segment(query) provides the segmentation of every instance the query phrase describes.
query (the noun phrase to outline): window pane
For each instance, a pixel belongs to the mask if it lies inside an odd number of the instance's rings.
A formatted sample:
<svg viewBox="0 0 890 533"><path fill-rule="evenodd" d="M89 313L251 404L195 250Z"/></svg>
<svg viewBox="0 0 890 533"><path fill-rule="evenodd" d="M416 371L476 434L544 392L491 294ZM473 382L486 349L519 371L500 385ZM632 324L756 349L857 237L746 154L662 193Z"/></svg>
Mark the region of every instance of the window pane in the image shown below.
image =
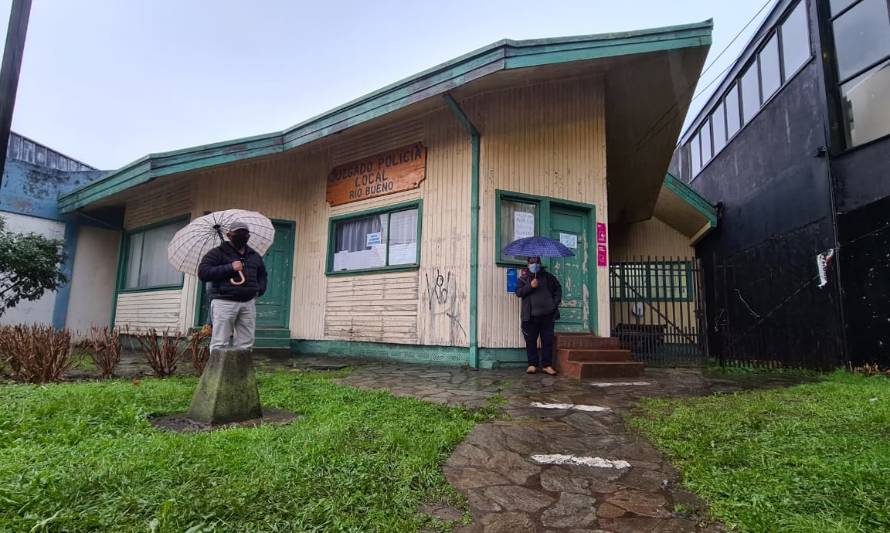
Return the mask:
<svg viewBox="0 0 890 533"><path fill-rule="evenodd" d="M696 176L700 172L701 168L700 150L699 141L699 135L697 134L689 141L691 163L692 177Z"/></svg>
<svg viewBox="0 0 890 533"><path fill-rule="evenodd" d="M810 46L806 7L806 0L801 0L797 6L781 26L783 54L783 61L786 79L790 78L810 57Z"/></svg>
<svg viewBox="0 0 890 533"><path fill-rule="evenodd" d="M386 265L386 251L388 214L381 214L364 217L352 220L337 222L335 226L335 246L333 264L333 271L348 271L382 267Z"/></svg>
<svg viewBox="0 0 890 533"><path fill-rule="evenodd" d="M726 113L728 138L732 137L741 127L739 93L738 85L734 84L732 88L727 94L724 105Z"/></svg>
<svg viewBox="0 0 890 533"><path fill-rule="evenodd" d="M501 204L500 209L501 225L500 234L500 239L502 247L506 247L511 242L518 239L535 235L537 226L537 204L504 199ZM501 260L510 260L514 259L501 253Z"/></svg>
<svg viewBox="0 0 890 533"><path fill-rule="evenodd" d="M715 109L711 117L714 149L714 157L726 145L726 135L724 109L724 105L722 101Z"/></svg>
<svg viewBox="0 0 890 533"><path fill-rule="evenodd" d="M781 76L779 64L778 43L778 36L774 34L759 54L760 62L761 81L763 101L765 101L776 92L781 85Z"/></svg>
<svg viewBox="0 0 890 533"><path fill-rule="evenodd" d="M851 147L866 143L890 133L890 74L890 60L841 86L847 141L847 145Z"/></svg>
<svg viewBox="0 0 890 533"><path fill-rule="evenodd" d="M741 83L742 101L742 107L744 122L746 124L752 119L759 109L760 103L758 84L757 64L753 63L748 69L742 77Z"/></svg>
<svg viewBox="0 0 890 533"><path fill-rule="evenodd" d="M139 287L143 288L175 285L181 283L181 274L175 270L169 262L167 256L167 248L174 235L182 225L176 224L152 229L143 233L143 243L142 262L139 277Z"/></svg>
<svg viewBox="0 0 890 533"><path fill-rule="evenodd" d="M838 13L843 10L850 5L856 2L858 0L830 0L831 10L831 15L834 16Z"/></svg>
<svg viewBox="0 0 890 533"><path fill-rule="evenodd" d="M702 164L703 168L710 160L712 155L712 149L710 131L710 122L706 119L701 128L700 133L701 140Z"/></svg>
<svg viewBox="0 0 890 533"><path fill-rule="evenodd" d="M142 259L143 233L138 233L130 236L129 241L129 248L127 252L127 267L125 279L125 288L130 289L137 288L139 284L139 267Z"/></svg>
<svg viewBox="0 0 890 533"><path fill-rule="evenodd" d="M864 0L838 18L833 22L839 77L842 82L869 65L890 54L890 18L888 12L887 0Z"/></svg>
<svg viewBox="0 0 890 533"><path fill-rule="evenodd" d="M417 231L418 209L397 212L390 215L389 241L389 265L398 265L415 264L417 261Z"/></svg>

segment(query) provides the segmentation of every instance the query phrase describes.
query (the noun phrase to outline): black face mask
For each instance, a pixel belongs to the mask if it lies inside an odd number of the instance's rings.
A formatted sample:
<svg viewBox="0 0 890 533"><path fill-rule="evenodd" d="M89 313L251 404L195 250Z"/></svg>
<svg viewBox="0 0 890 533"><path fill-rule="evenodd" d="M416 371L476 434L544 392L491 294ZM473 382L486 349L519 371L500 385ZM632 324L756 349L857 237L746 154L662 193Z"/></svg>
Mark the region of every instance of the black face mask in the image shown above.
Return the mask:
<svg viewBox="0 0 890 533"><path fill-rule="evenodd" d="M230 241L233 247L240 250L245 247L250 237L249 233L243 232L237 232L230 235Z"/></svg>

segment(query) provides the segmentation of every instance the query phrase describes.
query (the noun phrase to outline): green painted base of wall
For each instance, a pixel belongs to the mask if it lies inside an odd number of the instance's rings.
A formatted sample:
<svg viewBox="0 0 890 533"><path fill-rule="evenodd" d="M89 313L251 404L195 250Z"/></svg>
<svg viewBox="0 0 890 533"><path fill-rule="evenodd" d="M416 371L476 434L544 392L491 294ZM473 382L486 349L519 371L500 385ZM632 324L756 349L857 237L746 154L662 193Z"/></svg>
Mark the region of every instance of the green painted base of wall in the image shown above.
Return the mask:
<svg viewBox="0 0 890 533"><path fill-rule="evenodd" d="M292 339L290 343L291 349L294 354L377 358L412 363L458 366L466 366L469 352L468 347L411 345L383 343ZM524 367L526 358L524 349L501 349L483 348L479 350L480 356L480 368L488 369L510 367Z"/></svg>

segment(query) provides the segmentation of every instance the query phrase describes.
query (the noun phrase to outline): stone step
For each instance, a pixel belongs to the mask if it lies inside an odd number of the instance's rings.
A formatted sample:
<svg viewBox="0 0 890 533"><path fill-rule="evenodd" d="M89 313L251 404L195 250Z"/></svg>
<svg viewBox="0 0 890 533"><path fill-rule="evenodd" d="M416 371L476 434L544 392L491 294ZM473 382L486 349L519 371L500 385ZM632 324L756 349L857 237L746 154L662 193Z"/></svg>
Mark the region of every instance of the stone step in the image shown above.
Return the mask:
<svg viewBox="0 0 890 533"><path fill-rule="evenodd" d="M562 348L589 349L619 349L619 342L618 338L612 337L600 337L590 334L569 334L561 333L556 335L555 346L558 349Z"/></svg>
<svg viewBox="0 0 890 533"><path fill-rule="evenodd" d="M562 348L557 351L557 356L571 362L623 362L632 361L632 354L629 350L611 349L586 349Z"/></svg>
<svg viewBox="0 0 890 533"><path fill-rule="evenodd" d="M287 328L266 328L258 327L255 332L256 339L290 339L290 330Z"/></svg>
<svg viewBox="0 0 890 533"><path fill-rule="evenodd" d="M255 349L290 349L290 338L267 338L257 337L255 340Z"/></svg>

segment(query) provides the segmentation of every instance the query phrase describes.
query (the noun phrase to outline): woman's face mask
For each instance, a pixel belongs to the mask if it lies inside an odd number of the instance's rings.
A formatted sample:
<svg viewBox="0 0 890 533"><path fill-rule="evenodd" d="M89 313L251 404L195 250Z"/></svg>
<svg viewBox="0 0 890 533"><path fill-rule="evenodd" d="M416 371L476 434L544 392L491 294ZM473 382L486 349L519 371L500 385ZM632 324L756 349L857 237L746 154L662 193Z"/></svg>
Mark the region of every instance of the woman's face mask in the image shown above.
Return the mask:
<svg viewBox="0 0 890 533"><path fill-rule="evenodd" d="M541 267L540 263L530 263L528 267L530 272L535 273L535 274L539 272Z"/></svg>

